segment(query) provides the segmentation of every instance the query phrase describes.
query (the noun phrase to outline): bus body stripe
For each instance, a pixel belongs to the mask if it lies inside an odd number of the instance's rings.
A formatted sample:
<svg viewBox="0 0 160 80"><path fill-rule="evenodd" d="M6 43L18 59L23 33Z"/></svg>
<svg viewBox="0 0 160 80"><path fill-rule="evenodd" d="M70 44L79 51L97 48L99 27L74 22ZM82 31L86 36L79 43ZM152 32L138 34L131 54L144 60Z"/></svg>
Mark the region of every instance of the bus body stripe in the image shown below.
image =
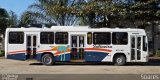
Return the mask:
<svg viewBox="0 0 160 80"><path fill-rule="evenodd" d="M21 50L17 51L7 52L7 54L12 54L23 53L21 52L25 53L27 51L25 50Z"/></svg>
<svg viewBox="0 0 160 80"><path fill-rule="evenodd" d="M99 48L85 48L85 51L94 51L98 52L99 51L108 52L112 52L112 50ZM24 52L23 53L27 52L27 50L19 50L17 51L7 52L7 54L16 54ZM36 53L43 52L56 51L58 50L49 49L47 50L41 50ZM66 52L69 53L67 52L71 52L71 49L68 48ZM57 55L58 54L64 54L62 53L56 52L55 54Z"/></svg>
<svg viewBox="0 0 160 80"><path fill-rule="evenodd" d="M37 52L43 52L52 51L54 50L49 49L47 50L41 50Z"/></svg>
<svg viewBox="0 0 160 80"><path fill-rule="evenodd" d="M112 52L112 50L99 48L85 48L85 50L89 50L93 51L91 50L103 51L108 52Z"/></svg>

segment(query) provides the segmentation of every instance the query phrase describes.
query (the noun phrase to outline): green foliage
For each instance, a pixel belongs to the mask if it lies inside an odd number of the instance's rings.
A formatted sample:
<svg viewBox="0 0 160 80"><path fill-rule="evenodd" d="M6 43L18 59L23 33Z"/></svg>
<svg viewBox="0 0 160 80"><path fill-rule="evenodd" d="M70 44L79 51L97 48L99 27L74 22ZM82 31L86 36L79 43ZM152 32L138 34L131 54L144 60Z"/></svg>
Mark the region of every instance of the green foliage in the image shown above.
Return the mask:
<svg viewBox="0 0 160 80"><path fill-rule="evenodd" d="M1 8L0 9L0 33L4 33L4 32L7 27L9 23L9 15L7 11L5 9Z"/></svg>
<svg viewBox="0 0 160 80"><path fill-rule="evenodd" d="M4 56L5 55L5 51L4 50L0 50L0 57Z"/></svg>
<svg viewBox="0 0 160 80"><path fill-rule="evenodd" d="M56 23L58 25L74 25L76 23L77 19L78 18L74 15L70 14L70 11L68 7L73 5L74 1L73 2L72 4L71 2L69 6L68 0L38 0L37 3L35 3L29 6L27 11L23 14L20 21L21 21L21 24L28 24L33 23L34 20L36 24L37 23L43 23L54 24Z"/></svg>
<svg viewBox="0 0 160 80"><path fill-rule="evenodd" d="M157 50L156 53L156 57L160 57L160 50Z"/></svg>
<svg viewBox="0 0 160 80"><path fill-rule="evenodd" d="M8 27L17 25L17 20L18 22L17 17L17 16L13 11L7 12L5 9L1 8L0 9L0 31L3 35L4 33L6 28Z"/></svg>
<svg viewBox="0 0 160 80"><path fill-rule="evenodd" d="M15 12L11 11L9 13L9 27L14 26L16 26L18 23L17 14L16 16Z"/></svg>
<svg viewBox="0 0 160 80"><path fill-rule="evenodd" d="M82 0L78 1L74 0L69 5L68 0L38 0L38 2L29 6L28 9L24 14L28 14L29 11L30 15L31 16L25 15L25 19L21 18L22 20L22 22L27 23L29 19L30 20L35 21L39 20L40 22L55 23L58 25L70 25L77 24L78 21L80 23L78 24L88 25L88 23L93 24L95 24L95 22L94 22L97 15L101 15L101 16L105 17L103 22L101 23L106 24L106 23L108 24L112 22L115 23L122 20L128 20L134 23L136 20L140 20L145 23L149 21L156 20L160 18L160 11L157 7L158 3L159 5L159 0L148 0L144 1L139 0L131 3L126 3L124 4L123 2L117 3L118 2L113 2L113 0L88 0L88 2L86 2Z"/></svg>

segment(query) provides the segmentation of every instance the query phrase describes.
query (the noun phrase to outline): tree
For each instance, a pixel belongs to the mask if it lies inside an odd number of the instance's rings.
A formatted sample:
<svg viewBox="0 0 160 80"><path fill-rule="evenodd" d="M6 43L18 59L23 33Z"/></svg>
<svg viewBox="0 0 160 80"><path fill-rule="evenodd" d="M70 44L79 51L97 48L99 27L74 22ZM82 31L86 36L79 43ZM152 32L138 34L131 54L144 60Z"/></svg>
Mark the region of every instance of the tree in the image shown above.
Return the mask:
<svg viewBox="0 0 160 80"><path fill-rule="evenodd" d="M35 23L36 20L34 20L33 16L36 16L36 13L32 13L32 12L27 11L23 13L20 18L19 25L20 26L24 26ZM38 14L37 13L37 15L38 15Z"/></svg>
<svg viewBox="0 0 160 80"><path fill-rule="evenodd" d="M134 21L136 20L141 21L142 25L147 25L145 24L151 23L152 38L152 50L153 52L151 53L155 54L155 46L154 48L155 41L154 43L155 39L154 41L155 37L155 30L154 32L155 28L155 21L159 21L160 19L160 9L159 4L160 6L160 1L158 0L140 0L142 1L135 0L135 4L133 4L133 5L129 7L130 13L131 11L133 15L134 13ZM145 26L141 26L141 28L145 28Z"/></svg>
<svg viewBox="0 0 160 80"><path fill-rule="evenodd" d="M5 9L1 8L0 9L0 33L4 35L6 29L9 24L9 15L7 11Z"/></svg>
<svg viewBox="0 0 160 80"><path fill-rule="evenodd" d="M16 26L18 23L17 14L16 16L15 12L11 11L9 13L9 27Z"/></svg>
<svg viewBox="0 0 160 80"><path fill-rule="evenodd" d="M115 22L117 22L114 20L120 19L116 17L118 16L117 14L118 12L123 10L121 7L121 5L118 5L111 0L90 0L88 3L84 4L83 3L83 8L80 8L82 9L76 12L82 12L80 13L75 13L79 15L79 14L87 17L88 17L89 23L90 23L90 27L111 27L110 24L110 23Z"/></svg>
<svg viewBox="0 0 160 80"><path fill-rule="evenodd" d="M30 19L32 16L32 19L39 22L40 23L45 23L54 24L56 23L58 25L76 25L76 24L78 20L78 19L75 15L71 14L70 13L70 9L69 11L70 6L73 6L76 2L76 0L71 0L73 1L67 0L38 0L37 3L35 3L31 5L28 7L28 11L25 12L27 13L23 13L29 15L30 15Z"/></svg>

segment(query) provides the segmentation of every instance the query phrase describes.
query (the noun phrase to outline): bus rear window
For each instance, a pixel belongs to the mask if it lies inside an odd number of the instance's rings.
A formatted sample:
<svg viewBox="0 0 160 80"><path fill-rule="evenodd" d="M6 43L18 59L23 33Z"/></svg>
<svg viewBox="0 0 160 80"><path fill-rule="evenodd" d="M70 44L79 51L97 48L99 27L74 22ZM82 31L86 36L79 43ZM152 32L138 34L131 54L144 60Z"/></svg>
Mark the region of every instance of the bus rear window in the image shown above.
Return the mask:
<svg viewBox="0 0 160 80"><path fill-rule="evenodd" d="M24 42L24 32L9 32L9 43L12 44L23 44Z"/></svg>

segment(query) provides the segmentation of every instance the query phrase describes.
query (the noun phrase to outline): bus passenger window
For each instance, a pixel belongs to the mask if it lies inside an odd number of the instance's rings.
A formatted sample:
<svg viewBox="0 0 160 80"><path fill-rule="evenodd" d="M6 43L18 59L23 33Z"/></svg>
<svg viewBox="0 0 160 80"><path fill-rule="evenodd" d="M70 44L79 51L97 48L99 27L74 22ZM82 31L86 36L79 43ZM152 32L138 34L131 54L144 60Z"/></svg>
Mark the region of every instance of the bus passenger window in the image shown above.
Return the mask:
<svg viewBox="0 0 160 80"><path fill-rule="evenodd" d="M68 44L68 32L56 32L55 35L55 43L58 44Z"/></svg>
<svg viewBox="0 0 160 80"><path fill-rule="evenodd" d="M79 47L84 47L84 36L79 36Z"/></svg>
<svg viewBox="0 0 160 80"><path fill-rule="evenodd" d="M87 42L88 44L92 44L92 34L93 33L89 32L87 34Z"/></svg>
<svg viewBox="0 0 160 80"><path fill-rule="evenodd" d="M93 35L93 44L110 44L111 42L111 33L109 32L94 32Z"/></svg>
<svg viewBox="0 0 160 80"><path fill-rule="evenodd" d="M77 47L77 37L76 36L72 36L72 47Z"/></svg>
<svg viewBox="0 0 160 80"><path fill-rule="evenodd" d="M115 45L124 45L128 44L128 33L126 32L113 32L112 35L112 43Z"/></svg>
<svg viewBox="0 0 160 80"><path fill-rule="evenodd" d="M12 44L20 44L24 43L24 32L9 32L9 43Z"/></svg>
<svg viewBox="0 0 160 80"><path fill-rule="evenodd" d="M141 49L141 37L137 37L137 49Z"/></svg>
<svg viewBox="0 0 160 80"><path fill-rule="evenodd" d="M148 47L147 42L146 36L143 36L143 51L147 51L147 45Z"/></svg>
<svg viewBox="0 0 160 80"><path fill-rule="evenodd" d="M41 32L40 35L40 43L43 44L54 44L54 32Z"/></svg>

